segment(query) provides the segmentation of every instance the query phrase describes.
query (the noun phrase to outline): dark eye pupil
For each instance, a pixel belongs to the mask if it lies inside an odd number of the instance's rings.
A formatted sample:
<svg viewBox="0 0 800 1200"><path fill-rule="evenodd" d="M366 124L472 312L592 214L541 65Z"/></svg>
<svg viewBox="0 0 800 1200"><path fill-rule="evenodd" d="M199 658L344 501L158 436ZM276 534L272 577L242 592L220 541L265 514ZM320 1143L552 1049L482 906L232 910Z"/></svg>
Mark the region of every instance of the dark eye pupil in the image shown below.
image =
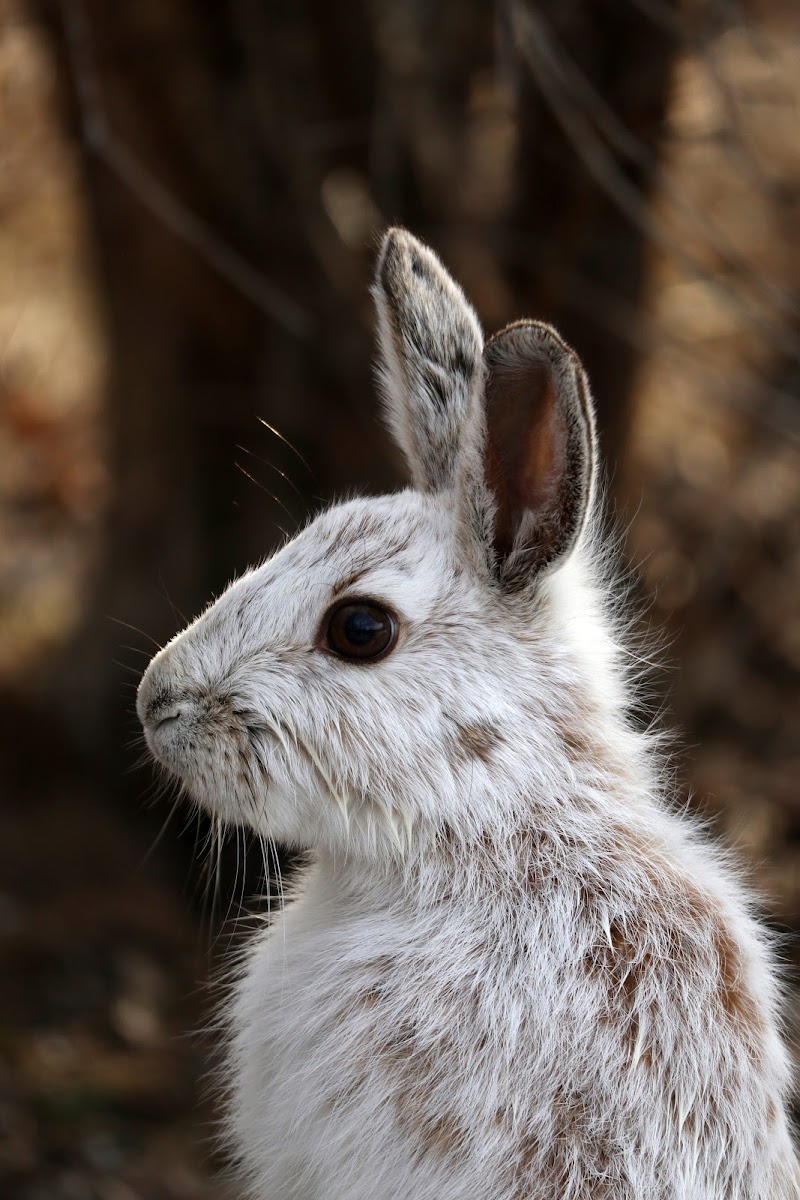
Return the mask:
<svg viewBox="0 0 800 1200"><path fill-rule="evenodd" d="M346 618L344 624L344 633L347 640L354 646L364 646L368 644L380 634L384 627L382 622L377 619L367 610L353 610Z"/></svg>
<svg viewBox="0 0 800 1200"><path fill-rule="evenodd" d="M396 635L396 623L392 616L376 604L365 602L348 602L333 610L328 619L326 639L328 647L342 658L364 661L380 657L392 649Z"/></svg>

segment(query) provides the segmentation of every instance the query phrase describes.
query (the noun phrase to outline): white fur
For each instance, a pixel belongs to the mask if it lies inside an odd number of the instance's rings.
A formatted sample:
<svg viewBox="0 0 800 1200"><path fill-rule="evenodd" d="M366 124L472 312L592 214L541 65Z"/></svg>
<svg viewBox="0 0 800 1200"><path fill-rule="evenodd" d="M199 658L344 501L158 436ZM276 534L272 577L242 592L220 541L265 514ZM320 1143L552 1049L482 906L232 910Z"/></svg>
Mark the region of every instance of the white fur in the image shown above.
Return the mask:
<svg viewBox="0 0 800 1200"><path fill-rule="evenodd" d="M590 526L575 549L521 592L509 593L485 578L463 546L463 507L452 472L440 488L351 501L328 510L262 566L242 578L152 661L139 690L139 710L152 751L214 815L315 855L295 900L253 942L225 1013L228 1133L248 1195L265 1200L785 1200L800 1193L786 1115L790 1065L778 1034L778 993L771 950L729 861L671 809L649 739L628 718L631 685ZM397 648L374 665L344 662L320 647L319 628L337 585L359 576L341 595L369 596L392 606L402 625ZM405 395L394 425L415 420ZM412 459L421 430L402 442Z"/></svg>

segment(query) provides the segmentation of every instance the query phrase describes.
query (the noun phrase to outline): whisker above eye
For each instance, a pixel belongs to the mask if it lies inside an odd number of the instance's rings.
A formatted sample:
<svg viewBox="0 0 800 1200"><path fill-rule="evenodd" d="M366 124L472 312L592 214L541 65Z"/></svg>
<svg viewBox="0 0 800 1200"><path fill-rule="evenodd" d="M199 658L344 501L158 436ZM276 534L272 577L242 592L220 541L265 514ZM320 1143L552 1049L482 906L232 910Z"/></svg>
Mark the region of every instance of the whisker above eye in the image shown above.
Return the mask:
<svg viewBox="0 0 800 1200"><path fill-rule="evenodd" d="M257 420L275 436L281 440L297 457L314 480L318 482L317 478L307 461L292 443L279 431L262 417L258 416Z"/></svg>
<svg viewBox="0 0 800 1200"><path fill-rule="evenodd" d="M286 514L290 519L294 521L295 517L284 503L260 481L238 462L233 463L239 471L252 482L269 496Z"/></svg>
<svg viewBox="0 0 800 1200"><path fill-rule="evenodd" d="M124 627L144 637L154 645L159 652L164 647L154 638L143 630L127 621L118 618L106 613L106 619Z"/></svg>
<svg viewBox="0 0 800 1200"><path fill-rule="evenodd" d="M297 495L299 499L304 500L303 495L288 475L274 464L241 444L237 443L236 448L256 459L263 464L267 466L281 476Z"/></svg>

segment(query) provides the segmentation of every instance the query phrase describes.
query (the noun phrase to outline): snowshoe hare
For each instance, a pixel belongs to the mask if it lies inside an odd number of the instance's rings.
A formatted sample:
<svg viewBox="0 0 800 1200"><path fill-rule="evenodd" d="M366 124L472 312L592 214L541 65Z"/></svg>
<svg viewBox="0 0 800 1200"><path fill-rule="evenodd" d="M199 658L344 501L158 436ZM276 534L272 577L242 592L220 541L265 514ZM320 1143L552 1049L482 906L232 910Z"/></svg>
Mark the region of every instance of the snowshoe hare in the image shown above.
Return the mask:
<svg viewBox="0 0 800 1200"><path fill-rule="evenodd" d="M628 718L632 688L609 596L593 509L597 470L592 402L580 360L551 327L521 320L484 342L476 316L435 255L400 228L385 236L375 283L386 415L411 470L412 488L394 495L351 500L328 509L264 564L242 577L154 659L141 682L137 705L151 751L215 817L313 853L313 863L288 908L253 943L226 1009L228 1133L248 1195L266 1200L785 1200L798 1195L798 1170L786 1113L791 1068L778 1031L779 990L770 948L731 865L670 806L649 739Z"/></svg>

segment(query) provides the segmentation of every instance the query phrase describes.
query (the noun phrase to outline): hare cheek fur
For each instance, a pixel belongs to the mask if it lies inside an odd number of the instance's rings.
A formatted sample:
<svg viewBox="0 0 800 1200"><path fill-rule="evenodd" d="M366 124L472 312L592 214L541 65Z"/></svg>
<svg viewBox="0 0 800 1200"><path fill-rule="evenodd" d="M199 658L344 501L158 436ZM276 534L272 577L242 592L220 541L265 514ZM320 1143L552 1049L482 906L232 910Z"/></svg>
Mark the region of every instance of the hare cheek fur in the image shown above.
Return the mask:
<svg viewBox="0 0 800 1200"><path fill-rule="evenodd" d="M573 352L545 325L520 322L485 343L475 315L436 257L401 229L384 239L375 286L387 420L409 464L414 488L393 496L352 501L329 509L264 565L242 578L153 660L140 686L138 708L152 752L212 814L313 852L314 861L293 901L249 949L224 1010L228 1135L247 1193L261 1200L601 1200L788 1200L800 1193L788 1122L789 1063L778 1034L778 990L771 950L732 867L669 803L650 739L631 725L627 711L632 689L593 517L595 458L592 408L584 373ZM397 639L373 659L352 660L332 642L332 611L345 601L391 617Z"/></svg>

